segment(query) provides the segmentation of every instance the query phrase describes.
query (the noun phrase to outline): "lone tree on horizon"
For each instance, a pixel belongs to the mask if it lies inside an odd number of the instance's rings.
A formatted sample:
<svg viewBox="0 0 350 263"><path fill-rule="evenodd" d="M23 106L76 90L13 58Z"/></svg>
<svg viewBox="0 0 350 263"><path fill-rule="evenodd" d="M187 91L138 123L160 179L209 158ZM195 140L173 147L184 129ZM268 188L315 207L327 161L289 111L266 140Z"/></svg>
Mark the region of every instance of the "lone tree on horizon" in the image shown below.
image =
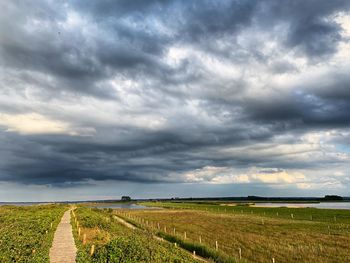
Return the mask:
<svg viewBox="0 0 350 263"><path fill-rule="evenodd" d="M129 196L122 196L121 201L128 202L126 201L131 201L131 197Z"/></svg>

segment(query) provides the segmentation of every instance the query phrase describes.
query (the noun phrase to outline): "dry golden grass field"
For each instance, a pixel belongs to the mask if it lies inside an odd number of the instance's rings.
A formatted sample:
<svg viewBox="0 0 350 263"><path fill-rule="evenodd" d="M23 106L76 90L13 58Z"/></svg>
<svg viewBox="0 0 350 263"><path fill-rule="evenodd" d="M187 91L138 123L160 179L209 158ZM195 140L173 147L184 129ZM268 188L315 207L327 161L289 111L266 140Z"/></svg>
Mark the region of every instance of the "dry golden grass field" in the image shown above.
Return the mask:
<svg viewBox="0 0 350 263"><path fill-rule="evenodd" d="M241 257L241 261L254 262L298 262L350 262L350 211L333 210L328 212L325 210L302 208L295 209L279 208L270 209L266 208L234 207L212 206L191 205L193 209L187 205L181 206L162 204L157 205L171 207L173 209L149 210L120 210L116 213L146 228L153 229L157 232L174 236L188 243L200 244L213 249L238 261ZM177 209L186 207L188 209Z"/></svg>

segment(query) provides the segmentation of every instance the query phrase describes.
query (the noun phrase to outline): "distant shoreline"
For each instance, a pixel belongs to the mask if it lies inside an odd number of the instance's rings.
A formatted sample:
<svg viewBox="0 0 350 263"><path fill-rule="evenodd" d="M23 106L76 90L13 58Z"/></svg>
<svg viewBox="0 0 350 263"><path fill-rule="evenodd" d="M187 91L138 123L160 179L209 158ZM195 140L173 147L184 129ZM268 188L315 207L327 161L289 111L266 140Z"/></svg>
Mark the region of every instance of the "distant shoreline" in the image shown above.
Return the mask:
<svg viewBox="0 0 350 263"><path fill-rule="evenodd" d="M25 202L17 201L13 202L9 201L0 202L0 206L3 205L26 205L49 204L57 203L60 204L68 204L85 203L89 204L114 203L137 202L159 201L162 202L181 202L204 203L215 203L222 204L231 202L235 203L292 203L305 204L333 202L350 202L350 197L333 196L317 197L270 197L250 196L245 197L189 197L177 198L179 197L171 198L136 198L129 201L123 201L119 199L99 200L84 200L68 201L70 200L62 201L31 201Z"/></svg>

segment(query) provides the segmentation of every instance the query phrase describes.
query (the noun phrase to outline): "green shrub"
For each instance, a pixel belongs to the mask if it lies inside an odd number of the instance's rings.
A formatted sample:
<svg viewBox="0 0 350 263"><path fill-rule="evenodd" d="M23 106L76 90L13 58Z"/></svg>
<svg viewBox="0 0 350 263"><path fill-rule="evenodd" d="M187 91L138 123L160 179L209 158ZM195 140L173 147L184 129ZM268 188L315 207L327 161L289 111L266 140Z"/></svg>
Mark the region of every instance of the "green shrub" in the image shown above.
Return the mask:
<svg viewBox="0 0 350 263"><path fill-rule="evenodd" d="M22 207L10 206L0 207L0 263L21 262L49 262L49 250L51 246L55 230L62 217L63 213L67 208L66 206L54 205L45 205L41 206L34 206ZM51 222L53 227L51 229Z"/></svg>

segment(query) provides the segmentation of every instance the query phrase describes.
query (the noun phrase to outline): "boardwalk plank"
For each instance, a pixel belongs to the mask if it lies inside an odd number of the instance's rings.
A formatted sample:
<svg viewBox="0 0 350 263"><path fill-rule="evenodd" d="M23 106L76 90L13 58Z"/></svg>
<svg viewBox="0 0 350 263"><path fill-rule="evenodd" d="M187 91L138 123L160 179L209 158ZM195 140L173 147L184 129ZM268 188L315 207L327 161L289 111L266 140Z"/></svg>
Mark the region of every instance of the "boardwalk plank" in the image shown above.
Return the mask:
<svg viewBox="0 0 350 263"><path fill-rule="evenodd" d="M72 231L72 227L70 223L70 210L65 212L59 224L55 233L54 238L52 245L50 249L50 263L75 263L76 253L77 250L75 245L73 236Z"/></svg>

